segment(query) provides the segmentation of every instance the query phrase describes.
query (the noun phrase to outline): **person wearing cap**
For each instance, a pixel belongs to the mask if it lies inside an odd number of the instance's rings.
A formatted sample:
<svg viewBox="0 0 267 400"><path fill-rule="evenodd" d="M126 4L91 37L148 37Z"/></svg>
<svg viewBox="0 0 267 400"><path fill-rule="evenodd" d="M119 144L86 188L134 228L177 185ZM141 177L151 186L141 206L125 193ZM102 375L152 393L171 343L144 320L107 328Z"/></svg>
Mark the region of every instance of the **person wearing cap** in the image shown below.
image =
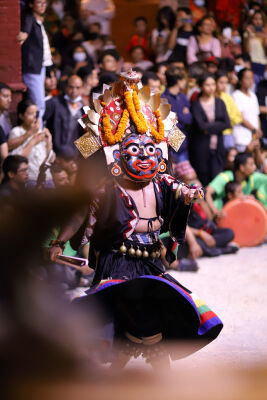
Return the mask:
<svg viewBox="0 0 267 400"><path fill-rule="evenodd" d="M219 63L216 57L214 56L209 56L205 61L206 66L207 70L208 73L212 74L216 74L217 70L218 72L218 67Z"/></svg>

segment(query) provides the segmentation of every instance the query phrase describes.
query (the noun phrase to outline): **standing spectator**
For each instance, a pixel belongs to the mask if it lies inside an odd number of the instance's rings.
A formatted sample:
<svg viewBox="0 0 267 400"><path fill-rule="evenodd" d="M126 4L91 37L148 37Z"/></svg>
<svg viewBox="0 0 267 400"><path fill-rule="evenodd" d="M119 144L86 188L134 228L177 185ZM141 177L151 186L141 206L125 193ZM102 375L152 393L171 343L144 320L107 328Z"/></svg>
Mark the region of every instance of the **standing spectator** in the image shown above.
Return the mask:
<svg viewBox="0 0 267 400"><path fill-rule="evenodd" d="M26 157L28 161L29 178L32 184L37 181L40 166L48 157L52 149L52 138L50 133L46 127L40 132L40 123L38 116L37 106L30 100L22 100L18 105L17 111L18 121L18 125L11 130L9 137L9 142L13 148L11 152L12 155L20 155ZM51 175L46 177L51 180Z"/></svg>
<svg viewBox="0 0 267 400"><path fill-rule="evenodd" d="M25 11L22 15L21 30L17 38L22 45L22 64L23 80L28 90L29 96L33 102L37 105L40 115L41 121L45 108L45 93L44 84L46 73L46 68L52 66L52 60L48 38L43 24L44 16L47 6L47 0L29 0L29 6L25 7Z"/></svg>
<svg viewBox="0 0 267 400"><path fill-rule="evenodd" d="M232 133L232 128L237 124L242 124L242 117L240 112L232 97L228 94L226 92L228 80L227 72L219 71L216 76L216 95L221 98L224 102L230 119L231 128L227 129L223 131L223 136L224 146L226 149L234 147L234 139Z"/></svg>
<svg viewBox="0 0 267 400"><path fill-rule="evenodd" d="M263 136L267 139L267 69L264 75L265 78L258 84L257 91L257 95L259 103L260 111L261 127L263 132Z"/></svg>
<svg viewBox="0 0 267 400"><path fill-rule="evenodd" d="M145 85L149 86L150 89L152 94L160 92L161 86L160 80L156 73L155 73L151 71L145 71L142 77L141 81L143 85Z"/></svg>
<svg viewBox="0 0 267 400"><path fill-rule="evenodd" d="M126 48L127 52L130 53L132 48L136 46L141 46L144 50L146 57L149 57L151 52L150 50L149 43L149 37L147 25L147 20L145 17L139 16L141 17L138 17L134 20L135 30L136 33L131 38Z"/></svg>
<svg viewBox="0 0 267 400"><path fill-rule="evenodd" d="M199 81L199 86L201 90L200 95L196 101L192 105L193 125L189 143L191 156L191 162L199 178L205 187L219 172L223 170L225 163L225 150L223 142L222 132L226 129L231 127L230 122L224 102L215 96L216 84L214 77L209 74L204 74Z"/></svg>
<svg viewBox="0 0 267 400"><path fill-rule="evenodd" d="M73 75L69 77L66 89L66 94L54 97L47 102L44 118L46 125L52 134L53 140L53 147L56 153L63 151L67 151L73 154L77 152L73 143L73 142L80 137L82 132L77 121L82 115L82 97L83 83L80 77Z"/></svg>
<svg viewBox="0 0 267 400"><path fill-rule="evenodd" d="M194 34L193 30L192 19L191 9L185 7L181 7L177 9L177 13L175 25L172 30L170 35L169 40L168 46L171 51L172 49L172 58L174 59L178 58L183 60L184 64L186 61L186 57L189 38Z"/></svg>
<svg viewBox="0 0 267 400"><path fill-rule="evenodd" d="M239 152L245 151L247 146L251 143L252 139L260 138L262 136L262 132L260 128L260 122L259 115L260 113L258 101L256 96L251 89L254 83L254 78L252 70L247 68L243 68L238 74L239 81L238 88L233 94L233 98L240 111L242 115L242 123L235 125L233 129L233 133L235 144Z"/></svg>
<svg viewBox="0 0 267 400"><path fill-rule="evenodd" d="M158 12L157 17L157 28L153 29L151 35L151 44L152 50L155 56L156 64L167 60L171 53L168 49L168 43L170 34L174 26L175 22L175 14L171 7L165 7L161 8Z"/></svg>
<svg viewBox="0 0 267 400"><path fill-rule="evenodd" d="M131 60L133 65L133 67L138 67L145 71L146 70L153 66L153 63L145 58L145 53L143 47L139 46L134 46L136 47L132 47L130 51Z"/></svg>
<svg viewBox="0 0 267 400"><path fill-rule="evenodd" d="M12 95L11 90L9 86L2 82L0 82L0 125L7 139L11 128L11 124L8 112L12 99Z"/></svg>
<svg viewBox="0 0 267 400"><path fill-rule="evenodd" d="M8 149L7 138L1 126L0 127L0 165L1 165L3 161L8 155Z"/></svg>
<svg viewBox="0 0 267 400"><path fill-rule="evenodd" d="M267 62L266 52L267 46L267 29L265 25L265 15L260 11L256 11L252 16L249 21L249 23L244 34L244 42L245 50L249 53L252 63L252 68L253 72L261 78L263 77L265 69Z"/></svg>
<svg viewBox="0 0 267 400"><path fill-rule="evenodd" d="M82 79L83 83L82 100L84 105L89 105L90 100L89 97L91 93L92 89L93 89L98 86L99 81L97 71L96 69L91 69L88 65L87 67L83 67L78 70L78 76Z"/></svg>
<svg viewBox="0 0 267 400"><path fill-rule="evenodd" d="M214 24L213 19L209 16L205 16L199 21L198 26L198 35L190 37L188 44L187 53L187 61L189 65L197 61L204 61L207 57L214 56L217 58L221 58L221 46L219 40L213 36Z"/></svg>
<svg viewBox="0 0 267 400"><path fill-rule="evenodd" d="M114 17L115 13L115 5L113 0L81 0L81 6L88 11L88 23L90 24L96 22L100 23L101 29L103 35L110 35L111 33L110 20Z"/></svg>
<svg viewBox="0 0 267 400"><path fill-rule="evenodd" d="M83 36L81 32L80 33L76 27L75 19L72 14L68 12L69 13L65 13L61 28L52 36L52 46L60 52L62 59L63 63L69 62L71 48L72 50L75 45L79 40L83 40Z"/></svg>
<svg viewBox="0 0 267 400"><path fill-rule="evenodd" d="M17 196L19 192L23 191L28 181L28 161L25 157L18 155L9 155L4 161L3 165L3 169L4 177L1 185L0 186L0 196L1 200L6 200L12 197Z"/></svg>
<svg viewBox="0 0 267 400"><path fill-rule="evenodd" d="M101 53L98 62L101 72L112 72L117 73L119 69L119 63L120 57L118 53L115 49L109 49L111 50L106 50Z"/></svg>

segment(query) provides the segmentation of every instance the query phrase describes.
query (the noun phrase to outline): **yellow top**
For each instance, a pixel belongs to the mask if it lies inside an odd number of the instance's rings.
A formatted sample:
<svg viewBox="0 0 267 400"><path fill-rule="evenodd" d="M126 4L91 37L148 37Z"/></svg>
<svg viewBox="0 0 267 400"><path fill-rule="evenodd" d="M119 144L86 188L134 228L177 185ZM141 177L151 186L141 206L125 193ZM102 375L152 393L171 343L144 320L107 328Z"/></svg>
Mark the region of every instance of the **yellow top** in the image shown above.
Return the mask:
<svg viewBox="0 0 267 400"><path fill-rule="evenodd" d="M228 94L224 92L221 92L220 98L224 101L229 116L230 122L232 127L235 125L240 124L242 121L242 117L240 112L238 108L231 95ZM223 131L223 135L228 135L232 134L232 128L228 128L229 129L227 129Z"/></svg>

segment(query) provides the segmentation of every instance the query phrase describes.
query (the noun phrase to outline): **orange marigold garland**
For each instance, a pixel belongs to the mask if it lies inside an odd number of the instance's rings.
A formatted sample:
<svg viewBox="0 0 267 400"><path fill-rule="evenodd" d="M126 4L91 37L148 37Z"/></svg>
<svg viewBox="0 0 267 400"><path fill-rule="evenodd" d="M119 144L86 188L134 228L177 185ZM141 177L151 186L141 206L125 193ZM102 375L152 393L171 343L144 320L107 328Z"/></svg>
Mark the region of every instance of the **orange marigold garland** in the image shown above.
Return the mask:
<svg viewBox="0 0 267 400"><path fill-rule="evenodd" d="M107 141L109 145L113 145L121 141L124 134L129 117L129 114L127 109L125 109L122 116L117 128L116 134L112 134L111 124L110 122L110 118L108 114L104 114L102 119L104 135L105 140Z"/></svg>
<svg viewBox="0 0 267 400"><path fill-rule="evenodd" d="M136 126L138 132L143 134L147 132L148 128L145 120L140 120L138 113L136 112L136 108L134 104L132 95L131 95L130 91L125 91L124 95L125 97L125 101L130 115L133 121ZM138 105L137 103L137 107L138 109ZM141 105L140 108L141 110Z"/></svg>
<svg viewBox="0 0 267 400"><path fill-rule="evenodd" d="M104 135L105 139L109 145L113 145L121 141L123 137L129 117L131 117L136 126L138 133L146 133L148 129L147 122L141 110L141 105L136 91L134 90L132 95L130 91L125 91L124 95L127 108L124 109L121 119L118 125L116 133L113 136L110 120L109 114L104 114L102 119ZM156 110L154 114L157 120L157 130L153 125L149 124L152 135L157 143L159 143L164 140L164 125L161 116L160 111Z"/></svg>

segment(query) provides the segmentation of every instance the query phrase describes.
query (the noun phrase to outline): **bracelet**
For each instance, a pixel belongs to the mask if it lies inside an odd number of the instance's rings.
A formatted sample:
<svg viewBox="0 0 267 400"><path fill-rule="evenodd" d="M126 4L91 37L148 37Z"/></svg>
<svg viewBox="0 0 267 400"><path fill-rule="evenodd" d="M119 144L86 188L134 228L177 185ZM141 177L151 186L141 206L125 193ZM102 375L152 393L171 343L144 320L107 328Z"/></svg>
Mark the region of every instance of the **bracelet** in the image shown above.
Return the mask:
<svg viewBox="0 0 267 400"><path fill-rule="evenodd" d="M203 239L203 234L202 230L198 230L198 236Z"/></svg>
<svg viewBox="0 0 267 400"><path fill-rule="evenodd" d="M60 247L64 252L65 246L65 242L61 240L57 240L59 239L55 240L51 240L50 242L50 246L53 247Z"/></svg>

